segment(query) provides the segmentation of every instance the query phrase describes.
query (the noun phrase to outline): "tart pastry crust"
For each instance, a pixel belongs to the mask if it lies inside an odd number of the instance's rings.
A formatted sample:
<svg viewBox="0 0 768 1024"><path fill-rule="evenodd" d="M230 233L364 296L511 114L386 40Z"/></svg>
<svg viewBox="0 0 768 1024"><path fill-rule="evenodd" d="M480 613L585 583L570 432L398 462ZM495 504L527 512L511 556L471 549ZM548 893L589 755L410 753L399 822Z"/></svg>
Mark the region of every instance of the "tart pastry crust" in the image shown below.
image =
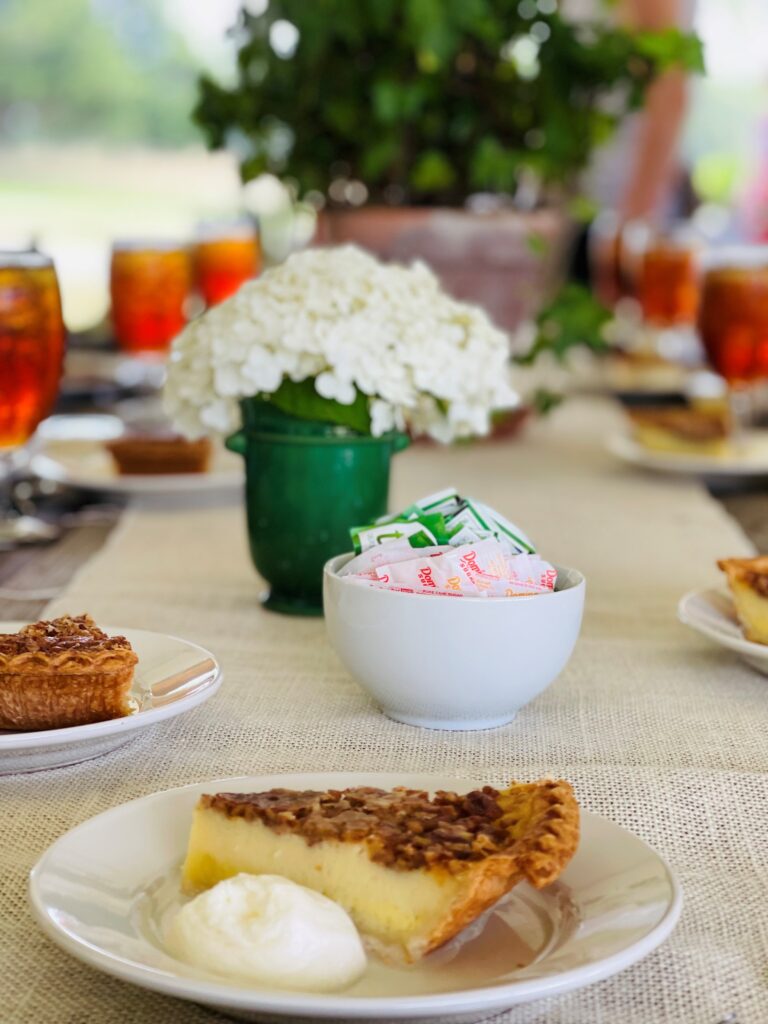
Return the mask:
<svg viewBox="0 0 768 1024"><path fill-rule="evenodd" d="M112 457L118 472L122 475L144 475L167 474L202 473L208 469L212 447L209 438L202 438L192 441L177 435L163 436L150 436L138 435L115 439L107 443L106 447Z"/></svg>
<svg viewBox="0 0 768 1024"><path fill-rule="evenodd" d="M726 575L727 581L732 594L738 619L746 639L761 644L768 644L768 556L759 556L752 558L735 558L718 560L718 566Z"/></svg>
<svg viewBox="0 0 768 1024"><path fill-rule="evenodd" d="M126 716L134 710L129 694L138 657L125 637L110 637L96 626L89 615L66 616L50 621L41 621L25 627L16 634L0 634L0 730L45 730L85 724Z"/></svg>
<svg viewBox="0 0 768 1024"><path fill-rule="evenodd" d="M366 788L322 792L275 789L264 793L203 795L197 806L184 869L184 888L192 893L238 873L278 873L324 893L347 909L369 945L387 959L413 962L451 939L523 879L539 889L555 881L579 845L579 807L568 782L547 780L532 783L516 783L501 791L488 787L464 795L440 791L431 797L425 792L401 788L390 791Z"/></svg>

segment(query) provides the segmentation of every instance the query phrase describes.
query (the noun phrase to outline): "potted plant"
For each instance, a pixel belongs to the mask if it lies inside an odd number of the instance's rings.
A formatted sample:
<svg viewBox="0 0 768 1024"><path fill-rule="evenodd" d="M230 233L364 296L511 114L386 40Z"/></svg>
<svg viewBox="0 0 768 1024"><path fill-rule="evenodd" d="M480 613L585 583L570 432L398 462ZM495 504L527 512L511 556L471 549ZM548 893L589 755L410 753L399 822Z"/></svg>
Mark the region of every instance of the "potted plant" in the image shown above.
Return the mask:
<svg viewBox="0 0 768 1024"><path fill-rule="evenodd" d="M629 110L638 107L652 78L669 65L701 66L699 41L678 31L633 32L610 23L578 24L563 18L554 0L272 0L257 15L242 11L235 35L238 42L238 79L229 87L203 76L194 117L213 147L233 146L240 155L244 181L267 170L293 182L298 193L322 208L321 239L329 242L355 241L385 257L404 260L417 255L427 259L453 294L482 302L498 324L510 328L534 314L560 254L566 233L565 202L595 146L604 141Z"/></svg>
<svg viewBox="0 0 768 1024"><path fill-rule="evenodd" d="M391 455L408 444L407 430L445 442L489 432L492 411L515 406L518 398L510 383L508 339L481 310L448 297L426 265L386 265L353 246L298 252L189 324L174 341L169 360L164 404L177 426L190 437L212 432L229 435L228 446L245 457L248 530L253 563L271 587L265 605L277 611L304 614L321 613L322 568L327 559L349 548L349 529L386 513Z"/></svg>

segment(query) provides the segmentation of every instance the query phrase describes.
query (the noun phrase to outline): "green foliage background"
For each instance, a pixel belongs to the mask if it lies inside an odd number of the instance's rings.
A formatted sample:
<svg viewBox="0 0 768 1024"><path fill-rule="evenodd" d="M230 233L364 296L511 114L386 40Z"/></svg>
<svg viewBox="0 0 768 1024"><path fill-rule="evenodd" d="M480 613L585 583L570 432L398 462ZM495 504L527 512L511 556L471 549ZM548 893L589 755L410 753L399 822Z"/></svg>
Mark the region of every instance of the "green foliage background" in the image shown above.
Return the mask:
<svg viewBox="0 0 768 1024"><path fill-rule="evenodd" d="M364 181L373 200L457 205L476 191L514 192L521 170L526 167L546 183L569 183L596 145L607 139L624 114L641 103L645 88L656 72L673 64L701 67L699 41L680 32L634 33L605 24L576 25L561 18L552 4L506 0L271 0L263 15L242 14L237 85L230 89L203 75L195 117L212 147L226 146L234 134L249 153L241 167L245 180L267 170L295 180L300 191L317 190L325 193L335 177ZM280 56L271 44L274 23L288 21L300 31L294 54ZM515 40L530 48L535 37L541 39L534 64L515 59Z"/></svg>

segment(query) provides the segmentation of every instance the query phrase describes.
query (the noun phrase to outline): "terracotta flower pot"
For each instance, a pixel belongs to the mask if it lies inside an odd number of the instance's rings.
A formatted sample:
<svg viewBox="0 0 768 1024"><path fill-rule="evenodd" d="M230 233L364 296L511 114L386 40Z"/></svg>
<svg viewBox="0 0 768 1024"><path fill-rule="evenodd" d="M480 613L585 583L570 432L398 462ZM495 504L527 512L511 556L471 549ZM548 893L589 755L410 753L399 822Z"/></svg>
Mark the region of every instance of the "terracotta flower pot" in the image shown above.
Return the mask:
<svg viewBox="0 0 768 1024"><path fill-rule="evenodd" d="M554 207L528 212L501 210L484 213L445 208L368 206L355 209L324 210L319 218L316 240L319 244L355 243L385 260L409 262L419 257L429 264L450 294L483 306L498 326L510 330L535 313L548 293L557 282L570 233L568 219L562 211Z"/></svg>

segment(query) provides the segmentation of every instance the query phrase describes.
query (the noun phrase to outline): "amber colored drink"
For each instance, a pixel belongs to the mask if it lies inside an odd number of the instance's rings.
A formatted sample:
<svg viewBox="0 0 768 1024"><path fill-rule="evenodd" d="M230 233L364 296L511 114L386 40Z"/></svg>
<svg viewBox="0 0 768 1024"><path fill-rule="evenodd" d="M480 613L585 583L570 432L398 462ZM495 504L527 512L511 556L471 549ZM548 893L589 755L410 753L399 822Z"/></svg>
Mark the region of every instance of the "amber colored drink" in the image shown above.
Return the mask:
<svg viewBox="0 0 768 1024"><path fill-rule="evenodd" d="M51 412L56 397L64 353L64 332L58 286L55 271L49 259L36 253L0 254L0 449L18 447L27 441L43 418Z"/></svg>
<svg viewBox="0 0 768 1024"><path fill-rule="evenodd" d="M184 247L163 247L137 243L117 243L113 249L110 280L113 328L118 345L124 352L134 354L164 353L186 322L186 305L191 287L191 271L189 255Z"/></svg>
<svg viewBox="0 0 768 1024"><path fill-rule="evenodd" d="M743 267L721 267L711 270L705 275L698 321L700 334L711 365L732 384L746 383L768 377L768 261L765 266Z"/></svg>
<svg viewBox="0 0 768 1024"><path fill-rule="evenodd" d="M668 327L695 323L699 299L699 286L695 252L691 249L663 243L658 243L645 250L642 262L639 285L639 297L645 321L655 326Z"/></svg>
<svg viewBox="0 0 768 1024"><path fill-rule="evenodd" d="M200 241L195 247L194 255L196 286L207 306L215 305L234 294L245 281L257 275L261 268L261 251L258 237L254 234L227 237L223 236Z"/></svg>
<svg viewBox="0 0 768 1024"><path fill-rule="evenodd" d="M66 345L66 331L62 314L61 298L58 280L54 267L50 265L30 270L30 274L38 289L38 294L43 313L45 337L44 344L48 352L46 371L45 391L47 400L45 415L49 415L53 410L57 398Z"/></svg>

